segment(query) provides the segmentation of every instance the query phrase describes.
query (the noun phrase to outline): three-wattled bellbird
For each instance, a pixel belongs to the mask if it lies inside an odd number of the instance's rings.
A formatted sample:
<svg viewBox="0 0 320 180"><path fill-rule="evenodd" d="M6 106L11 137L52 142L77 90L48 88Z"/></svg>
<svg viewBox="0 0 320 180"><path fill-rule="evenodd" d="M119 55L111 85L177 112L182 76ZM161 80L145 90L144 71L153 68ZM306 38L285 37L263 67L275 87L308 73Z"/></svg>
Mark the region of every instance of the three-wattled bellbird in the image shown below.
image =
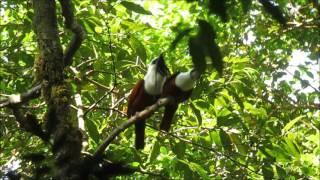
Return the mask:
<svg viewBox="0 0 320 180"><path fill-rule="evenodd" d="M163 118L160 124L160 129L168 132L172 123L173 118L179 104L180 103L188 99L191 95L193 89L197 80L199 79L200 75L200 74L197 70L193 69L187 72L179 72L174 74L167 79L163 87L163 91L161 97L166 97L170 96L174 98L174 102L166 105Z"/></svg>
<svg viewBox="0 0 320 180"><path fill-rule="evenodd" d="M165 83L166 79L169 74L169 70L165 64L163 55L162 54L148 65L148 69L144 79L139 80L133 88L129 97L128 104L127 114L129 118L137 112L144 110L148 106L152 105L158 100L162 93L164 83ZM145 134L145 130L146 120L144 119L135 123L135 149L143 149L145 144L144 142Z"/></svg>

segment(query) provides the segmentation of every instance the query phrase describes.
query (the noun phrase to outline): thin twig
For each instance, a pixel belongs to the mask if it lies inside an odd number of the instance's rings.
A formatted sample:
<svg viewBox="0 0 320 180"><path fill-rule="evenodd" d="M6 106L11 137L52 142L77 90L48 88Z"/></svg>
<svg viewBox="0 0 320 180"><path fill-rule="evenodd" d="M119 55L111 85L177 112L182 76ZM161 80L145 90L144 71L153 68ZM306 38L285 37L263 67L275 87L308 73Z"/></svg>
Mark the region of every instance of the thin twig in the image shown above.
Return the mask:
<svg viewBox="0 0 320 180"><path fill-rule="evenodd" d="M220 155L220 156L224 156L228 159L233 162L240 167L243 167L252 172L258 175L264 176L263 175L247 167L243 164L241 163L229 156L217 151L217 150L214 149L206 146L204 146L200 144L195 143L187 139L182 138L174 134L164 131L160 131L160 132L175 138L192 145L195 146L199 147L206 150L213 152ZM160 130L154 129L158 131ZM151 127L151 128L155 129L152 127ZM150 127L149 125L148 127Z"/></svg>
<svg viewBox="0 0 320 180"><path fill-rule="evenodd" d="M84 116L86 116L88 112L89 112L94 108L98 105L96 104L98 104L108 95L113 92L114 87L108 91L93 104L85 111Z"/></svg>

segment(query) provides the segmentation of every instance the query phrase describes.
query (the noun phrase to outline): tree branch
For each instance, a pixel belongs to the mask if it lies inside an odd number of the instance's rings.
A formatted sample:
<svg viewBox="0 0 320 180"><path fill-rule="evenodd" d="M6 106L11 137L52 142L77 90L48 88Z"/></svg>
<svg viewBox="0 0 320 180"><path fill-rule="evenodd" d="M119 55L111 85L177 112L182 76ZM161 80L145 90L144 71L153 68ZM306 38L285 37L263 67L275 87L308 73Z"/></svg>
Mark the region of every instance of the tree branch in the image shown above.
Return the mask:
<svg viewBox="0 0 320 180"><path fill-rule="evenodd" d="M12 107L13 114L20 125L20 126L28 132L39 137L40 138L45 142L49 141L48 140L48 137L46 133L44 133L43 128L42 130L41 125L37 119L34 115L28 112L25 114L23 113L19 107Z"/></svg>
<svg viewBox="0 0 320 180"><path fill-rule="evenodd" d="M104 151L108 146L115 138L117 136L123 131L135 123L142 120L143 119L145 119L149 117L159 108L173 102L175 100L171 97L165 97L167 98L162 98L160 99L154 104L145 108L143 111L138 112L133 116L126 122L121 125L112 131L111 133L98 148L94 154L92 155L97 159L98 159L103 156L102 155Z"/></svg>
<svg viewBox="0 0 320 180"><path fill-rule="evenodd" d="M70 0L59 0L60 3L62 8L62 15L64 16L65 20L65 24L66 28L71 30L74 34L71 41L66 49L64 53L64 57L63 58L65 66L68 66L72 64L72 59L77 50L80 48L81 44L84 39L86 35L85 31L84 30L80 24L76 21L74 17L72 8L72 4Z"/></svg>
<svg viewBox="0 0 320 180"><path fill-rule="evenodd" d="M98 105L106 96L112 92L114 88L113 88L107 92L101 97L85 111L83 116L86 116L87 114L88 113Z"/></svg>
<svg viewBox="0 0 320 180"><path fill-rule="evenodd" d="M8 98L1 100L0 101L0 108L6 107L9 106L15 106L20 104L25 103L32 99L38 98L40 96L41 92L41 85L38 85L30 89L23 93L19 94L13 94L8 96Z"/></svg>

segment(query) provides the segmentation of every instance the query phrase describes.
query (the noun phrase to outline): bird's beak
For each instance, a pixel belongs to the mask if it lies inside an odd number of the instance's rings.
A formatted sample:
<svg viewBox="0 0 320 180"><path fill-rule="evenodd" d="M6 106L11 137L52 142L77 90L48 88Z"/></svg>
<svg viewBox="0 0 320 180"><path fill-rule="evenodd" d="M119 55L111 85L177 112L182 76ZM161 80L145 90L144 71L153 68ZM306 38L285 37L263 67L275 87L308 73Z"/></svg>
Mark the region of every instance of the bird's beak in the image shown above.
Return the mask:
<svg viewBox="0 0 320 180"><path fill-rule="evenodd" d="M169 71L168 67L166 65L162 54L157 58L156 62L157 70L161 75L166 76L170 74Z"/></svg>

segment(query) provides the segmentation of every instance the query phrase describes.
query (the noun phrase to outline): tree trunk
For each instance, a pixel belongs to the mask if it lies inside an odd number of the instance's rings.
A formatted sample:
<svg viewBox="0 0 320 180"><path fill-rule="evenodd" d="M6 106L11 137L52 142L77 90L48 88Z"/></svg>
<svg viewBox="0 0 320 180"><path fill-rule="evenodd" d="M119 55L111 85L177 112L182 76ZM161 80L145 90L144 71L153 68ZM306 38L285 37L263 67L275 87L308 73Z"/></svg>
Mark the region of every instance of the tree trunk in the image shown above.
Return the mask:
<svg viewBox="0 0 320 180"><path fill-rule="evenodd" d="M42 93L47 104L47 111L45 120L46 124L46 131L53 141L53 146L52 151L55 159L54 166L55 179L81 179L77 170L77 164L80 164L80 157L82 138L81 133L77 127L75 122L72 122L72 118L69 105L71 100L71 91L64 78L63 69L64 71L63 53L58 34L56 11L56 5L54 0L33 0L34 16L34 29L36 33L39 49L39 53L42 61L40 64L42 84Z"/></svg>

